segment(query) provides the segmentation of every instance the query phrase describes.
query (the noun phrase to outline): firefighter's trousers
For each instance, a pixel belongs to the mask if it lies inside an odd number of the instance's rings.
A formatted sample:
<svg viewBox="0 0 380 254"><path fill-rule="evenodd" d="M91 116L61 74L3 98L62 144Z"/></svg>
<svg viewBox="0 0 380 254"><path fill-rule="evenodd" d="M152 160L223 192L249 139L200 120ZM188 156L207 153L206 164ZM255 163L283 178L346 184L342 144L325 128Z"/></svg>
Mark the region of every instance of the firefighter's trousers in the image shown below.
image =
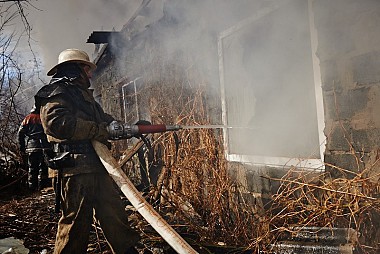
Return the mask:
<svg viewBox="0 0 380 254"><path fill-rule="evenodd" d="M72 254L79 253L86 253L91 228L94 217L101 226L108 243L114 253L124 253L130 247L136 244L140 237L137 232L132 229L129 224L127 214L119 194L115 187L111 177L106 173L89 173L87 174L80 174L62 178L62 196L61 206L62 212L62 216L59 221L54 253L56 254L63 253L68 253Z"/></svg>
<svg viewBox="0 0 380 254"><path fill-rule="evenodd" d="M42 189L43 188L47 186L48 174L48 168L46 164L45 164L43 152L42 150L38 150L36 151L30 152L28 155L28 168L29 166L28 175L28 188L32 190Z"/></svg>

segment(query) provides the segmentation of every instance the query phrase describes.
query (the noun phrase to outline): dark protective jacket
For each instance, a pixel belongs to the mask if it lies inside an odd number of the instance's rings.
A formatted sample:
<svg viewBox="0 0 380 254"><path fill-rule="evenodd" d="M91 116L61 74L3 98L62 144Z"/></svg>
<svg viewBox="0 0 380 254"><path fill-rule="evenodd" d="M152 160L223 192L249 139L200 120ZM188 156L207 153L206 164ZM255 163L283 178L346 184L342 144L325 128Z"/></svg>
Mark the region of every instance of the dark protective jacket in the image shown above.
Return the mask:
<svg viewBox="0 0 380 254"><path fill-rule="evenodd" d="M36 113L32 113L27 115L22 122L18 131L18 138L20 149L21 151L30 153L36 151L50 148L50 145L44 132L43 127L41 123L40 115Z"/></svg>
<svg viewBox="0 0 380 254"><path fill-rule="evenodd" d="M36 102L41 103L41 119L43 127L49 141L54 144L86 147L91 146L91 140L96 138L99 133L101 128L113 121L113 117L105 113L100 106L94 99L86 84L82 84L79 79L62 78L56 79L53 78L49 85L42 87L37 93L35 97ZM63 174L67 176L82 173L104 173L105 171L97 155L93 152L84 152L72 151L75 161L75 167L63 169Z"/></svg>
<svg viewBox="0 0 380 254"><path fill-rule="evenodd" d="M140 239L138 233L131 228L128 222L128 217L123 204L111 178L93 149L78 149L91 145L91 140L95 139L100 141L107 142L108 133L105 126L115 119L111 116L105 113L94 99L91 92L88 88L88 83L81 82L80 78L53 78L49 85L45 86L36 94L35 99L41 106L41 121L48 139L60 147L68 147L74 159L75 166L71 167L61 168L62 173L61 192L61 204L62 215L59 221L55 245L54 254L77 253L86 253L89 234L94 216L101 226L113 253L124 253ZM102 136L105 131L107 134L104 140Z"/></svg>

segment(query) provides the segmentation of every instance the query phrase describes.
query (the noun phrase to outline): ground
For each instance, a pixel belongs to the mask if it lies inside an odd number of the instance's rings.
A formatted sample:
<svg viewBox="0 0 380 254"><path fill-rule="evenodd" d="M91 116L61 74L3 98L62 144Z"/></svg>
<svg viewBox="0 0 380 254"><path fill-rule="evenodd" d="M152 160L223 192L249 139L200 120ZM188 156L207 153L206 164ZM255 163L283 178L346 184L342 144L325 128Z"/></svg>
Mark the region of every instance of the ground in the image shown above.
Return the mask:
<svg viewBox="0 0 380 254"><path fill-rule="evenodd" d="M48 253L52 253L57 227L57 223L61 214L55 212L55 195L52 187L36 192L31 192L18 188L16 191L12 189L1 191L0 198L0 239L13 237L24 241L24 246L28 249L30 254L40 253L45 249ZM103 236L99 229L94 224L90 237L90 241L88 249L88 253L111 253L108 248Z"/></svg>
<svg viewBox="0 0 380 254"><path fill-rule="evenodd" d="M55 196L53 188L49 187L39 191L31 192L19 186L23 184L16 184L4 189L0 189L0 240L11 237L22 240L25 247L29 250L29 254L42 254L45 249L47 254L53 253L57 224L61 214L55 212ZM144 232L141 241L137 247L140 253L170 253L174 253L170 247L149 227L144 227ZM98 225L93 224L88 245L87 253L94 254L107 254L112 253L107 244L101 229ZM129 215L132 226L142 222L136 211L128 202L124 197L123 199L126 204L126 211Z"/></svg>

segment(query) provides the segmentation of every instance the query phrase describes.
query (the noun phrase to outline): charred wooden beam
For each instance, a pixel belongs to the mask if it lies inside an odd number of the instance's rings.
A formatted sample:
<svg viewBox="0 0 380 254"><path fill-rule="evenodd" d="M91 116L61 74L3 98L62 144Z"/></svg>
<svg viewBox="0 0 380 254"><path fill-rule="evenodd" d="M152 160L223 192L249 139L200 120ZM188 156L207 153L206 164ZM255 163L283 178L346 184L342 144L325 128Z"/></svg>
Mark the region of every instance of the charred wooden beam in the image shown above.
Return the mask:
<svg viewBox="0 0 380 254"><path fill-rule="evenodd" d="M109 43L114 40L119 41L122 37L120 32L112 31L93 31L87 40L87 44L88 43L100 44Z"/></svg>

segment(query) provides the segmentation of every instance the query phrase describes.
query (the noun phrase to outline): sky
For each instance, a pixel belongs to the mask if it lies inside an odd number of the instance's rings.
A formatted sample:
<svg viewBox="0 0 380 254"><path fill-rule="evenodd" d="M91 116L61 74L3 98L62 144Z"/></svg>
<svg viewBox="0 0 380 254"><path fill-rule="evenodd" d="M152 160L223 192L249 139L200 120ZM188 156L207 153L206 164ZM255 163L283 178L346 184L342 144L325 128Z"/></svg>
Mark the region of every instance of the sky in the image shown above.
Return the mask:
<svg viewBox="0 0 380 254"><path fill-rule="evenodd" d="M78 48L86 51L91 57L95 48L94 44L89 44L85 42L93 31L110 31L114 30L119 31L123 25L132 15L139 6L142 0L66 0L30 0L33 6L29 5L25 10L29 22L32 28L31 36L32 47L42 61L43 65L42 73L46 73L49 69L57 63L59 53L63 50L69 48Z"/></svg>

